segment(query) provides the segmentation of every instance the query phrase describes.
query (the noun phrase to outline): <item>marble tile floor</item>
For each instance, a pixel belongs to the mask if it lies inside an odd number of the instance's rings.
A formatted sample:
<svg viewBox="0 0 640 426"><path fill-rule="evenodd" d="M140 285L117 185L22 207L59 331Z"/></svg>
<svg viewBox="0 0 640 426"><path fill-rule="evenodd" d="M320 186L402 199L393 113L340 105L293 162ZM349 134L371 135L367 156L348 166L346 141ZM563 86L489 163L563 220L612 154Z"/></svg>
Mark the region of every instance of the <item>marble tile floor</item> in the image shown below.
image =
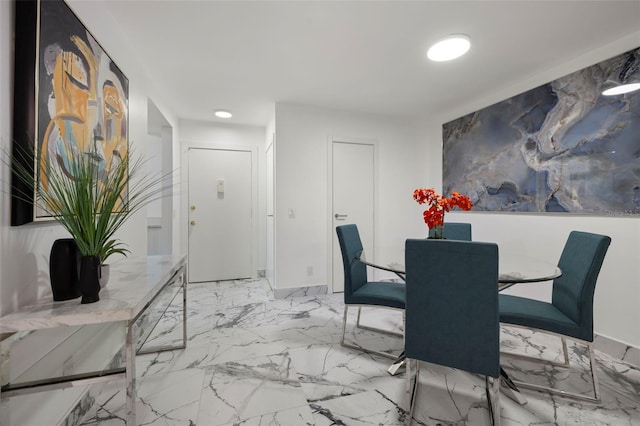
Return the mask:
<svg viewBox="0 0 640 426"><path fill-rule="evenodd" d="M394 377L387 374L389 360L342 347L339 343L342 323L343 303L342 294L298 297L275 300L267 282L263 279L196 284L188 286L188 344L187 349L140 356L137 362L138 384L137 422L141 425L193 425L204 426L227 425L403 425L407 415L408 396L405 372ZM598 373L603 403L596 405L535 392L525 392L528 404L522 405L501 395L501 425L640 425L640 369L596 351ZM414 425L490 425L484 392L484 379L464 372L423 363ZM117 381L102 385L92 407L80 422L84 425L125 425L125 384ZM579 391L588 390L585 351L571 344L571 361L584 369L575 374L504 360L504 364L514 375L534 371L528 375ZM505 350L539 353L552 359L560 355L559 340L542 334L503 328L502 341ZM399 352L402 340L349 327L350 338L365 346ZM398 312L380 309L363 311L363 323L394 329L402 324ZM179 336L180 310L168 313L154 343L168 342Z"/></svg>

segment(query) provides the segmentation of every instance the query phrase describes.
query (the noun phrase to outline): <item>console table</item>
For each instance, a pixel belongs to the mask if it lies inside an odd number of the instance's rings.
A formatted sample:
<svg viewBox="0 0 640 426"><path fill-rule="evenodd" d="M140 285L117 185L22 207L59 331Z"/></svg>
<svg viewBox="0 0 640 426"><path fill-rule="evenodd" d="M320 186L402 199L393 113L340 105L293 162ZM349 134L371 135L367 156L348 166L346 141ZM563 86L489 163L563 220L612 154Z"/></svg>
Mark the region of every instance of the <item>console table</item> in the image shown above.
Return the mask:
<svg viewBox="0 0 640 426"><path fill-rule="evenodd" d="M186 257L168 255L140 258L125 258L117 261L111 265L109 282L100 292L100 301L90 304L80 304L79 298L70 301L54 302L49 298L24 307L15 312L0 318L0 332L4 338L19 333L58 327L123 322L126 329L125 346L125 366L111 369L103 369L87 373L71 374L60 377L24 383L8 383L0 389L2 397L39 391L86 385L122 377L126 378L127 424L131 426L135 425L136 386L135 357L137 353L157 352L165 350L182 349L186 347ZM153 329L144 330L141 336L135 336L134 325L142 319L155 325L164 312L154 316L148 308L160 301L169 301L164 311L180 293L182 297L183 333L181 345L144 349L144 342ZM138 349L138 340L143 342Z"/></svg>

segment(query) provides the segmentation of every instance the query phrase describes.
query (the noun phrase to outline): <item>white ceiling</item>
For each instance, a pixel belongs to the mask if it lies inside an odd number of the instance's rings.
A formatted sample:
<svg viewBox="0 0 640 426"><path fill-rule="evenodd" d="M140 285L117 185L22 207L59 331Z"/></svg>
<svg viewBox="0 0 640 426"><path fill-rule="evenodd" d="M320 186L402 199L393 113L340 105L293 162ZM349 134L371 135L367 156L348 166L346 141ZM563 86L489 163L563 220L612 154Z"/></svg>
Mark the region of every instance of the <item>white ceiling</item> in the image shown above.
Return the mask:
<svg viewBox="0 0 640 426"><path fill-rule="evenodd" d="M116 18L123 36L130 41L148 75L167 90L171 106L180 118L214 121L213 111L218 108L231 110L235 116L228 122L264 126L273 113L275 102L284 102L374 113L416 117L427 116L441 109L453 108L574 58L640 30L640 0L624 1L385 1L174 1L112 0L105 4ZM453 33L465 33L472 38L472 48L466 56L454 62L434 63L426 60L425 50L434 40Z"/></svg>

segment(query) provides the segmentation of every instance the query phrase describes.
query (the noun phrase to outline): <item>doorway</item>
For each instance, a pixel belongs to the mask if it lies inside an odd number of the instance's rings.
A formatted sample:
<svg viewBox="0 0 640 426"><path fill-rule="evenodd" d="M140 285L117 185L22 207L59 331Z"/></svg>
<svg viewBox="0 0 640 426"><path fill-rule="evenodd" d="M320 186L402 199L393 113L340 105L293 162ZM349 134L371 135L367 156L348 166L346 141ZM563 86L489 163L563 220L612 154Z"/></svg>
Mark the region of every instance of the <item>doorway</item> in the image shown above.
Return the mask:
<svg viewBox="0 0 640 426"><path fill-rule="evenodd" d="M190 148L188 153L189 169L189 187L188 274L190 282L201 282L251 278L252 261L252 152L247 150L212 149Z"/></svg>
<svg viewBox="0 0 640 426"><path fill-rule="evenodd" d="M159 198L151 202L147 207L147 255L164 255L173 253L173 198L172 194L173 182L173 177L171 173L173 169L173 130L170 124L154 103L148 98L147 119L147 163L149 175L168 176L167 180L162 184L165 188Z"/></svg>
<svg viewBox="0 0 640 426"><path fill-rule="evenodd" d="M334 138L331 143L331 185L332 191L331 198L332 210L331 214L332 254L332 292L344 292L344 284L343 265L340 248L335 230L337 226L348 224L357 224L365 252L373 254L374 242L374 230L375 190L374 186L375 144L371 142L366 143Z"/></svg>

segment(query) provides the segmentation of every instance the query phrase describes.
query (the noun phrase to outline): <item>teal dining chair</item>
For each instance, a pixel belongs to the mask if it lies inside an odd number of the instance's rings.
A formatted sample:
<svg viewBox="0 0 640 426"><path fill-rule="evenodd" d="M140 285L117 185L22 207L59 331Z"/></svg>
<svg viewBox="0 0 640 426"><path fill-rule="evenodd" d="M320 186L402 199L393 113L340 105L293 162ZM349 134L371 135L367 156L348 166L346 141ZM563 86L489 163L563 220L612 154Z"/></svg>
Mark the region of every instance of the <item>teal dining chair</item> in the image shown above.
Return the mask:
<svg viewBox="0 0 640 426"><path fill-rule="evenodd" d="M595 287L611 238L607 236L577 231L572 231L568 237L559 260L558 265L562 272L561 276L553 281L552 298L551 303L512 295L501 294L499 298L501 323L545 332L560 337L563 350L564 362L544 361L539 358L503 352L504 355L549 363L556 366L569 367L569 359L566 341L566 337L587 346L589 358L590 370L594 397L568 392L549 387L513 380L517 386L594 402L600 402L599 386L595 368L593 346L593 304Z"/></svg>
<svg viewBox="0 0 640 426"><path fill-rule="evenodd" d="M499 387L500 383L500 334L498 308L498 246L494 243L459 241L444 239L408 239L405 245L406 285L405 353L407 360L407 380L411 382L410 365L415 363L415 377L412 389L408 425L412 421L419 385L419 360L466 371L485 376L485 388L492 425L500 425Z"/></svg>
<svg viewBox="0 0 640 426"><path fill-rule="evenodd" d="M444 226L443 235L445 239L453 240L472 241L472 227L470 223L445 222ZM436 229L429 229L429 236L433 237Z"/></svg>
<svg viewBox="0 0 640 426"><path fill-rule="evenodd" d="M402 337L403 334L371 327L367 327L360 324L360 311L362 307L371 307L395 309L404 312L405 304L405 284L388 281L368 281L366 265L359 260L363 248L357 226L352 224L335 227L342 255L344 271L344 313L341 345L347 347L378 355L395 360L397 355L386 352L365 348L350 342L345 339L348 311L350 307L358 307L356 326L362 328Z"/></svg>

